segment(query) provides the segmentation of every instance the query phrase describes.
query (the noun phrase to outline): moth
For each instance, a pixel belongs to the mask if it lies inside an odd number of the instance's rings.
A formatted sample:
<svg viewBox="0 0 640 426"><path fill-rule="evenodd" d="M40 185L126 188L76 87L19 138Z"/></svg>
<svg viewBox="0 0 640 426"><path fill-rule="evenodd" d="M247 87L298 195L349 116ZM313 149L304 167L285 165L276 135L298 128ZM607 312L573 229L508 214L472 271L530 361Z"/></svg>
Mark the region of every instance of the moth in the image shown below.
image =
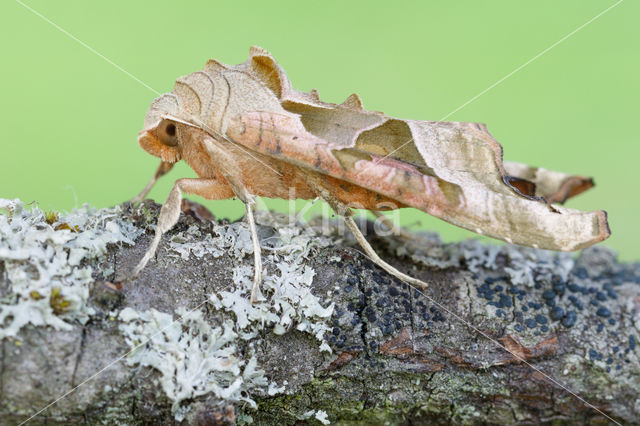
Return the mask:
<svg viewBox="0 0 640 426"><path fill-rule="evenodd" d="M353 208L372 210L380 215L383 210L412 207L474 232L511 243L538 248L567 251L581 249L606 239L610 234L605 211L582 212L557 205L593 186L592 179L504 161L502 148L482 123L403 120L365 109L358 95L352 94L341 105L322 101L315 90L304 92L293 89L285 72L268 51L252 46L247 62L232 67L210 59L202 70L177 79L173 91L154 99L146 115L143 129L138 136L139 146L162 160L152 179L133 202L143 199L159 178L169 172L177 161L185 160L200 177L177 179L161 210L154 239L133 272L133 277L142 270L154 254L162 237L178 220L183 192L214 200L236 197L244 202L254 248L255 273L251 301L258 300L262 274L261 257L254 216L256 196L289 199L323 199L342 217L368 256L387 272L421 289L428 284L404 274L382 260L371 247L352 218Z"/></svg>

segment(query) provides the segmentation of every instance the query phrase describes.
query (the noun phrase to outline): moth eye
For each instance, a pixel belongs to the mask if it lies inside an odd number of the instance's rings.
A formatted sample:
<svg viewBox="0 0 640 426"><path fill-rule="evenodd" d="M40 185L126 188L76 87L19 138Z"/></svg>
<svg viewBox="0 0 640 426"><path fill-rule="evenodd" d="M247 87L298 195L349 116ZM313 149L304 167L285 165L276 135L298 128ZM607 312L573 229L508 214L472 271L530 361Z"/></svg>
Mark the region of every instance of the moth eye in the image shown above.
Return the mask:
<svg viewBox="0 0 640 426"><path fill-rule="evenodd" d="M165 145L170 146L175 146L178 144L177 131L176 124L168 120L164 120L157 126L157 136L160 141Z"/></svg>

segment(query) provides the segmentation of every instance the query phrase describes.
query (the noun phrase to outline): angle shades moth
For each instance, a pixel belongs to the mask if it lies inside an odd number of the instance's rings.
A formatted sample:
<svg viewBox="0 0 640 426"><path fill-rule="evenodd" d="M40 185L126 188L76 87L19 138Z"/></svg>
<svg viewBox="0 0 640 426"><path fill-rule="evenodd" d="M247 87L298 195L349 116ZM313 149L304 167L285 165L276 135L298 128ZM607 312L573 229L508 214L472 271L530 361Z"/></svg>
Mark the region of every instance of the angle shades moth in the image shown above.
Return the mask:
<svg viewBox="0 0 640 426"><path fill-rule="evenodd" d="M276 198L324 199L341 215L369 256L386 271L420 288L427 284L401 273L378 257L350 217L352 207L375 211L393 208L413 207L458 226L511 243L546 249L569 251L583 248L606 239L610 234L605 211L584 212L557 205L593 186L592 179L503 161L502 148L483 124L475 123L404 120L365 110L359 97L354 93L341 104L323 102L315 90L307 93L295 90L285 72L268 52L252 46L247 62L232 67L210 59L202 70L177 79L174 90L155 99L148 111L138 141L141 147L162 161L150 183L133 201L143 199L158 178L167 173L176 161L185 160L200 178L177 180L161 211L155 237L149 249L134 271L134 276L143 268L155 252L162 235L174 225L179 217L181 194L187 192L209 199L240 198L247 207L247 219L253 236L255 267L253 301L260 297L261 261L253 214L255 195Z"/></svg>

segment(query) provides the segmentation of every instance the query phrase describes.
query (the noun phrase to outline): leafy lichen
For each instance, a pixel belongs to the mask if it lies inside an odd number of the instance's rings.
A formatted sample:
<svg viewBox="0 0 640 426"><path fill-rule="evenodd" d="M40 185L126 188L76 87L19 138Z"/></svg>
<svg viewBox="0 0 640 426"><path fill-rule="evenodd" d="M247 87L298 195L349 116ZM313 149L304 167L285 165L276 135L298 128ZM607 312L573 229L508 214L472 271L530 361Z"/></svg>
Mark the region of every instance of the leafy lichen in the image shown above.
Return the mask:
<svg viewBox="0 0 640 426"><path fill-rule="evenodd" d="M86 205L68 214L44 213L36 206L28 210L20 200L0 199L0 210L6 211L7 215L0 215L0 259L3 263L7 279L6 288L0 300L0 339L16 335L21 328L27 324L39 326L51 326L59 330L71 330L73 321L86 322L93 311L86 304L88 297L92 271L91 267L83 265L83 261L97 258L106 252L108 244L126 243L130 245L141 231L131 224L120 219L120 207L99 210Z"/></svg>
<svg viewBox="0 0 640 426"><path fill-rule="evenodd" d="M130 347L135 349L128 360L130 364L152 367L160 372L160 385L173 403L172 410L177 420L181 420L190 409L187 401L201 395L212 394L222 400L246 402L255 408L255 403L248 395L255 392L270 396L283 392L285 387L267 379L254 354L243 353L240 346L252 348L259 344L263 332L282 334L293 329L311 334L317 339L321 350L332 351L323 336L330 328L327 322L333 311L333 303L323 302L310 291L315 271L306 264L313 248L329 244L329 240L316 235L313 230L282 223L274 235L262 240L262 249L267 253L263 260L270 267L262 282L262 296L258 302L253 304L249 301L253 271L250 266L238 266L233 269L233 286L209 295L209 312L211 308L223 318L218 323L207 320L201 308L189 312L179 307L175 312L178 316L174 322L173 315L152 310L141 312L128 308L120 313L121 329ZM169 244L169 250L182 258L230 255L239 262L253 251L249 230L243 222L227 225L215 225L212 233L202 234L195 225L173 236ZM324 413L316 412L314 418L323 423L327 421Z"/></svg>

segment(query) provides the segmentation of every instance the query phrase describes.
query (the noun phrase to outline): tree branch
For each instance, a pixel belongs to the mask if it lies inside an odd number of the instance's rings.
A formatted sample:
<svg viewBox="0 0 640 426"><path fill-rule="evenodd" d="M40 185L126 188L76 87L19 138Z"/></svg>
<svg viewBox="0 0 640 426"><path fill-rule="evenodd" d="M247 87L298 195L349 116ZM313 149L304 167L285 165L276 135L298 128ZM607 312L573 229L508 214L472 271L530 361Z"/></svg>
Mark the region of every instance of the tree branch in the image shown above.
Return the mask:
<svg viewBox="0 0 640 426"><path fill-rule="evenodd" d="M368 424L429 422L462 424L559 422L569 424L608 421L602 413L624 423L635 423L640 416L640 367L637 341L640 324L640 264L619 264L610 250L600 247L584 250L576 260L569 255L471 242L444 245L434 235L420 234L412 239L369 234L368 238L384 259L400 270L431 284L425 295L387 275L362 254L349 236L335 234L335 225L329 225L330 235L321 235L317 227L288 224L261 214L258 219L265 263L265 308L260 324L254 307L240 308L241 300L230 294L250 280L253 258L245 243L245 224L216 224L196 216L192 205L186 205L178 225L163 239L156 259L120 293L103 285L130 272L150 242L159 206L147 201L137 208L124 205L118 219L142 231L133 244L113 244L95 259L89 252L79 267L92 266L92 278L87 299L58 312L69 329L29 325L2 340L0 423L20 423L66 393L74 391L31 419L34 424L79 423L234 424L252 420L258 424L292 424L302 420L310 422L359 420ZM16 296L19 267L28 270L29 260L17 260L6 253L0 255L0 288L3 308L27 303ZM314 298L291 302L311 275ZM166 318L181 318L174 328L162 330ZM88 309L84 325L71 310ZM50 301L67 301L64 286L57 300L49 293ZM566 389L598 408L590 407ZM4 327L16 319L6 316ZM334 304L324 317L322 309ZM243 327L242 312L249 314Z"/></svg>

